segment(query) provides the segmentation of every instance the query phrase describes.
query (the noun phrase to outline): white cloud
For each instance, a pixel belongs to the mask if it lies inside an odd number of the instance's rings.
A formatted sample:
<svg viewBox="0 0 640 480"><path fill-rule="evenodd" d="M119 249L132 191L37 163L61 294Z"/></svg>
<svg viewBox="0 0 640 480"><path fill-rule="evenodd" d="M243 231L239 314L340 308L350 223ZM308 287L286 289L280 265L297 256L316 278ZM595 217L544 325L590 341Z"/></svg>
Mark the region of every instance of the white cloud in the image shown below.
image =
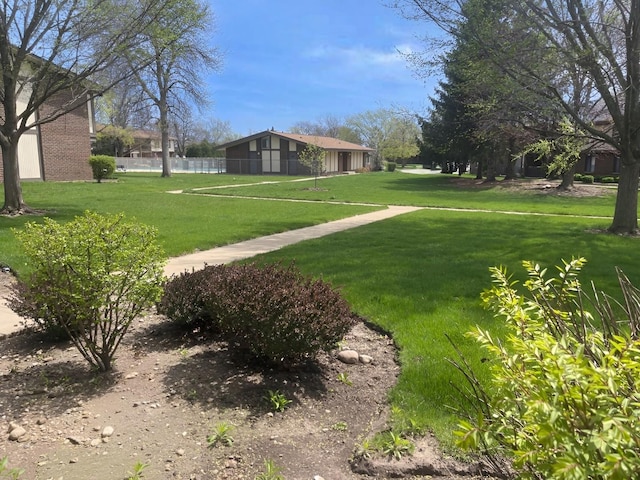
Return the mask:
<svg viewBox="0 0 640 480"><path fill-rule="evenodd" d="M413 51L412 47L406 43L387 50L378 50L360 46L346 48L334 46L319 46L309 50L304 54L308 58L325 60L340 64L344 66L355 68L378 67L398 67L406 62L404 55L412 53Z"/></svg>

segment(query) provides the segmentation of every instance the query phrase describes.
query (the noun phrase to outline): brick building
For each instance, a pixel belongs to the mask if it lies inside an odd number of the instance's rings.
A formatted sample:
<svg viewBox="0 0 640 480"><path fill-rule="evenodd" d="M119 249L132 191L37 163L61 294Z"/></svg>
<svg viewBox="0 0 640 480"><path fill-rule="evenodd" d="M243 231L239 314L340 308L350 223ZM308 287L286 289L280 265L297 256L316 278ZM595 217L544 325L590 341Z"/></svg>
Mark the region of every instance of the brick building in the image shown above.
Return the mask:
<svg viewBox="0 0 640 480"><path fill-rule="evenodd" d="M21 136L17 153L21 180L48 180L57 181L92 180L92 172L88 162L91 152L91 139L95 134L94 119L92 102L89 98L84 103L74 110L52 121L33 128ZM70 101L72 95L63 93L50 98L39 111L40 117L43 118L57 107ZM0 151L0 184L3 178L3 168ZM18 109L25 108L24 102L18 101Z"/></svg>

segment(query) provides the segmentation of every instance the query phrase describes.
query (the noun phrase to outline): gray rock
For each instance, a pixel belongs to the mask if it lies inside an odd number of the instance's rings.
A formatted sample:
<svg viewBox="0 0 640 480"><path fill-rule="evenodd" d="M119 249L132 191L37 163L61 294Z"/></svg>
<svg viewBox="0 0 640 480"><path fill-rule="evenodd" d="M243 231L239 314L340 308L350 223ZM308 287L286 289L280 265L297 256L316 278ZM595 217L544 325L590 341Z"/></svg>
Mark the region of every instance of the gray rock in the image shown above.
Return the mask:
<svg viewBox="0 0 640 480"><path fill-rule="evenodd" d="M359 353L354 350L343 350L338 353L337 357L339 361L348 364L357 364L359 361Z"/></svg>
<svg viewBox="0 0 640 480"><path fill-rule="evenodd" d="M17 441L26 434L26 430L21 426L17 426L11 430L9 434L9 440L16 441Z"/></svg>
<svg viewBox="0 0 640 480"><path fill-rule="evenodd" d="M102 438L106 438L112 436L114 432L114 428L111 426L105 426L101 434Z"/></svg>
<svg viewBox="0 0 640 480"><path fill-rule="evenodd" d="M363 364L369 364L373 363L373 359L371 356L367 355L359 355L359 362Z"/></svg>

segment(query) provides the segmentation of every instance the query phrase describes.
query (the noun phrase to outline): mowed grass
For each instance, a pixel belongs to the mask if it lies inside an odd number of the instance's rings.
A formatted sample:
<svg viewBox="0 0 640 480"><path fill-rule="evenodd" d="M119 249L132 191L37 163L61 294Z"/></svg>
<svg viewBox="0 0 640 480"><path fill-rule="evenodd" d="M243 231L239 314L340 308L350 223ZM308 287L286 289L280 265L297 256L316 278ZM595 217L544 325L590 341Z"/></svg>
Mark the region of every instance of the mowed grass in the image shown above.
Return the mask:
<svg viewBox="0 0 640 480"><path fill-rule="evenodd" d="M389 333L398 345L401 376L390 396L392 403L403 410L406 417L433 431L442 439L450 442L457 418L453 410L462 404L455 387L465 386L462 378L447 360L456 356L446 337L450 337L483 377L487 378L487 364L483 362L483 352L464 335L476 324L504 336L502 321L482 308L479 294L491 285L489 266L503 264L522 280L521 260L530 259L550 267L574 256L585 256L589 261L582 280L586 286L592 280L601 289L615 294L617 287L614 266L620 266L636 285L640 285L640 263L637 259L638 239L598 233L611 223L607 218L577 218L571 215L612 216L615 193L605 189L603 197L561 197L540 192L519 192L493 185L476 185L470 178L471 188L461 188L455 176L416 176L398 172L325 178L317 183L321 190L310 190L314 182L290 182L291 178L185 175L164 179L151 175L121 175L119 183L93 184L25 184L25 198L31 206L50 210L55 218L65 221L87 209L105 212L124 212L159 228L162 243L171 255L355 214L372 209L353 205L329 205L320 201L342 201L351 203L398 204L467 209L462 212L426 209L330 236L294 245L251 260L260 262L293 261L304 273L328 280L337 287L360 314ZM0 219L0 262L19 261L19 254L6 252L8 247L16 250L7 226L21 226L26 219ZM233 195L307 199L317 203L296 203L224 197L221 193ZM475 212L470 209L547 213L559 216ZM177 188L199 193L216 191L216 196L165 194ZM196 190L204 187L243 184L253 185L213 190Z"/></svg>
<svg viewBox="0 0 640 480"><path fill-rule="evenodd" d="M573 256L584 256L590 260L582 276L586 287L592 279L599 288L612 293L616 291L615 264L621 268L640 285L640 266L636 253L639 239L591 233L591 228L602 226L589 219L554 217L529 217L514 215L424 210L327 237L302 243L265 255L260 261L292 260L307 274L321 276L340 289L356 310L370 321L391 333L400 350L401 374L397 385L391 393L391 400L407 417L432 430L445 442L451 442L457 418L454 410L464 403L455 389L465 385L463 378L448 360L458 358L447 337L451 338L482 377L487 379L487 365L482 361L484 352L464 335L477 324L499 336L505 335L501 321L482 308L479 294L491 284L489 266L506 265L519 279L524 280L521 260L529 259L551 267Z"/></svg>
<svg viewBox="0 0 640 480"><path fill-rule="evenodd" d="M166 192L204 186L265 181L266 177L236 177L229 175L207 175L183 174L161 179L157 174L128 174L120 175L117 182L92 183L88 182L24 182L22 186L26 203L33 208L43 210L47 216L64 223L87 210L113 214L123 212L129 217L156 227L159 233L159 240L168 255L173 256L266 235L303 227L376 210L380 207L263 201L171 194ZM0 264L9 265L20 273L26 272L28 267L10 228L21 228L28 221L41 221L42 217L34 216L0 217ZM291 181L290 177L268 177L269 181Z"/></svg>
<svg viewBox="0 0 640 480"><path fill-rule="evenodd" d="M602 197L580 197L549 195L547 190L538 189L516 192L509 188L510 182L492 184L479 182L469 176L464 177L437 174L431 175L418 175L399 172L377 172L364 175L323 177L318 180L318 189L313 189L313 184L295 182L262 184L233 188L202 190L198 192L216 195L230 195L346 202L381 203L387 204L458 208L477 208L491 210L505 210L509 211L602 216L611 216L615 203L615 190L601 187Z"/></svg>

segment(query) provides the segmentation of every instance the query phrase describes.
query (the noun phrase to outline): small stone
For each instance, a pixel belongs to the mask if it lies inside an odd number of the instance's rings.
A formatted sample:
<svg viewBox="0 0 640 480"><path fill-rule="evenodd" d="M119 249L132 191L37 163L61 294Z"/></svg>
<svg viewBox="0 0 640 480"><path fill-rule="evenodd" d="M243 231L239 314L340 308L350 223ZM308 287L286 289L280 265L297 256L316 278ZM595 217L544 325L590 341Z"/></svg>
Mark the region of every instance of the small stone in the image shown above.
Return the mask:
<svg viewBox="0 0 640 480"><path fill-rule="evenodd" d="M359 355L356 351L352 350L341 350L337 356L338 360L344 363L349 364L357 364L359 361Z"/></svg>
<svg viewBox="0 0 640 480"><path fill-rule="evenodd" d="M9 440L16 441L18 440L26 434L26 430L22 427L21 426L17 426L11 430L9 434Z"/></svg>
<svg viewBox="0 0 640 480"><path fill-rule="evenodd" d="M367 355L359 355L359 362L363 364L370 364L373 362L373 358L371 356Z"/></svg>
<svg viewBox="0 0 640 480"><path fill-rule="evenodd" d="M319 475L314 475L313 480L324 480L324 477L323 477Z"/></svg>
<svg viewBox="0 0 640 480"><path fill-rule="evenodd" d="M184 456L185 452L184 449L180 448L181 449L177 449L175 453L176 453L176 455L180 456Z"/></svg>
<svg viewBox="0 0 640 480"><path fill-rule="evenodd" d="M93 446L96 447L102 443L102 440L100 439L92 439L90 443L92 447Z"/></svg>
<svg viewBox="0 0 640 480"><path fill-rule="evenodd" d="M76 457L69 459L69 463L73 464L78 463L79 459Z"/></svg>
<svg viewBox="0 0 640 480"><path fill-rule="evenodd" d="M139 375L138 372L131 372L125 376L125 379L131 379L135 378Z"/></svg>
<svg viewBox="0 0 640 480"><path fill-rule="evenodd" d="M111 426L106 426L103 430L101 435L103 439L104 438L112 436L114 432L114 428Z"/></svg>
<svg viewBox="0 0 640 480"><path fill-rule="evenodd" d="M70 436L66 438L71 444L76 445L80 445L85 442L84 441L82 438L73 436Z"/></svg>

